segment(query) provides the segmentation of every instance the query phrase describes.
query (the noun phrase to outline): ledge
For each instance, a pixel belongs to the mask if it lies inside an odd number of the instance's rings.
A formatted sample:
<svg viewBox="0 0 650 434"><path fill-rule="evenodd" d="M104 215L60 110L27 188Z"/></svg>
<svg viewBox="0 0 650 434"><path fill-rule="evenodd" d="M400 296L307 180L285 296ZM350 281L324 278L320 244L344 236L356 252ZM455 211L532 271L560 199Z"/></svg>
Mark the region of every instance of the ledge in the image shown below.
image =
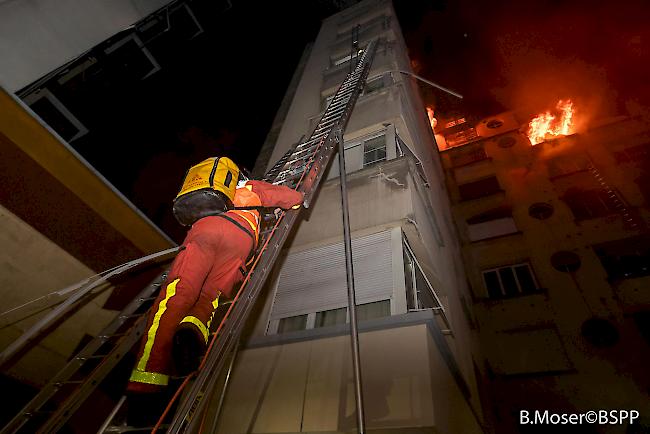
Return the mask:
<svg viewBox="0 0 650 434"><path fill-rule="evenodd" d="M505 234L490 237L479 240L471 241L470 241L466 244L475 244L483 242L488 241L498 240L499 239L517 235L523 235L523 231L518 231Z"/></svg>

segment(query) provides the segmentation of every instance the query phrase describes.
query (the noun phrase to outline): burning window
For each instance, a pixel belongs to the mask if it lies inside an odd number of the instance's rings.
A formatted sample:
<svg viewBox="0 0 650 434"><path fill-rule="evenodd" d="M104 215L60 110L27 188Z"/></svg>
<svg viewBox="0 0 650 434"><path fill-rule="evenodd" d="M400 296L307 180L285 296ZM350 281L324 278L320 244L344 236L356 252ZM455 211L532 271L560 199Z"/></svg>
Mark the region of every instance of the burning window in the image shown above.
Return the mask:
<svg viewBox="0 0 650 434"><path fill-rule="evenodd" d="M471 127L455 133L449 134L444 134L445 139L448 147L453 147L462 145L478 138L475 128Z"/></svg>
<svg viewBox="0 0 650 434"><path fill-rule="evenodd" d="M427 114L430 124L432 130L435 134L435 128L437 125L437 120L434 116L434 109L428 106L426 108Z"/></svg>
<svg viewBox="0 0 650 434"><path fill-rule="evenodd" d="M549 111L539 114L530 121L527 134L532 145L536 145L545 141L551 139L572 134L574 133L574 119L575 112L572 100L560 100L557 104L553 112Z"/></svg>

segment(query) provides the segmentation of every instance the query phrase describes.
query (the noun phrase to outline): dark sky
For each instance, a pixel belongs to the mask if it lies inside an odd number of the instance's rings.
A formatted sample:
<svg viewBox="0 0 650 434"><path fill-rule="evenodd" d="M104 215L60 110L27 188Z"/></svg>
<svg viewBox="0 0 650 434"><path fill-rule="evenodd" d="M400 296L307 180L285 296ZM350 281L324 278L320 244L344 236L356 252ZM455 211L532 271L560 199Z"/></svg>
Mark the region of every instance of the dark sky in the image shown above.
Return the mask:
<svg viewBox="0 0 650 434"><path fill-rule="evenodd" d="M328 1L286 1L258 2L233 0L233 8L222 13L215 1L194 0L193 9L206 31L189 42L172 31L147 45L163 69L142 81L120 76L119 64L104 79L69 85L58 94L89 128L90 133L72 145L166 232L179 242L186 231L173 220L170 206L188 166L213 155L227 155L251 169L305 45L316 37L322 19L337 11ZM646 1L634 0L619 2L536 0L522 2L499 0L490 1L398 0L394 2L416 73L466 96L462 102L423 86L426 102L435 106L438 117L455 112L478 116L516 108L534 113L551 107L560 98L573 98L584 112L603 114L623 113L650 106L648 38L650 12Z"/></svg>

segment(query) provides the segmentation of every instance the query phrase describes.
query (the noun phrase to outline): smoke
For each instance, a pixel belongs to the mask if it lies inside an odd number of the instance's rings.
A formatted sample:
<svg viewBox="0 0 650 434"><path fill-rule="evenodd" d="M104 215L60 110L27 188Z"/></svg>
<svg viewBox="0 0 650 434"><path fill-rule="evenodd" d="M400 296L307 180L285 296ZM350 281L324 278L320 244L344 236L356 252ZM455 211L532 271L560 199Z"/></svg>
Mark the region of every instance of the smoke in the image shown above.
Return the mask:
<svg viewBox="0 0 650 434"><path fill-rule="evenodd" d="M523 2L496 0L485 2L462 0L458 2L447 2L442 9L429 11L406 39L412 52L425 67L423 73L435 81L440 77L463 94L469 110L485 115L499 105L505 110L520 110L530 115L552 108L559 99L572 99L583 118L609 116L647 109L650 105L650 29L647 23L650 16L650 3L644 0L604 1L588 1L530 0ZM429 51L426 43L416 43L417 38L427 39L427 33L434 43Z"/></svg>
<svg viewBox="0 0 650 434"><path fill-rule="evenodd" d="M584 122L591 117L609 116L623 112L627 101L642 96L647 105L647 94L643 97L643 87L648 86L638 77L639 67L648 69L647 48L641 46L640 41L648 37L647 24L640 17L639 12L649 8L641 3L628 2L624 4L614 2L589 4L577 2L561 3L537 1L526 3L526 8L503 10L486 23L485 31L486 41L490 41L488 48L498 66L499 83L494 83L490 90L496 99L504 105L533 113L553 106L557 100L571 98L580 112L576 118ZM647 64L642 66L644 55Z"/></svg>

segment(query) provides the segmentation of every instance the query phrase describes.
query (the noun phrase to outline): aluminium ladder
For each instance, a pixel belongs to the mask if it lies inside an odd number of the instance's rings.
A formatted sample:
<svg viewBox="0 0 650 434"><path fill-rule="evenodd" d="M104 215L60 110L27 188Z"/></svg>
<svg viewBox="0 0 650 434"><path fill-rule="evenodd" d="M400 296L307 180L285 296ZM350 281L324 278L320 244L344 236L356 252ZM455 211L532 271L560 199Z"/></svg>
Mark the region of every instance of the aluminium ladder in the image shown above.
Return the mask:
<svg viewBox="0 0 650 434"><path fill-rule="evenodd" d="M211 391L215 388L218 377L228 360L228 355L234 350L245 323L284 243L298 217L298 212L290 210L282 214L261 244L261 248L232 305L219 330L214 345L207 354L195 380L179 406L167 430L168 433L196 432L202 417L194 417L203 411ZM336 143L342 140L343 133L355 104L365 84L372 62L378 41L376 39L371 41L358 59L356 66L348 75L341 85L310 136L288 152L268 173L264 180L279 185L285 185L303 192L305 196L305 208L309 206L327 166L336 149Z"/></svg>
<svg viewBox="0 0 650 434"><path fill-rule="evenodd" d="M56 375L2 430L0 434L22 432L50 433L60 430L101 382L140 338L145 328L146 308L152 304L165 278L164 273L147 287L95 338ZM289 210L281 214L272 228L262 233L254 262L217 333L217 338L208 352L193 384L180 403L167 432L187 432L194 428L199 418L190 416L200 413L204 408L209 392L215 388L217 379L238 340L244 325L286 239L298 217L298 211ZM309 207L327 166L336 149L336 143L340 141L357 99L363 88L370 69L378 41L373 39L357 59L356 66L346 77L309 137L289 150L267 173L263 179L277 185L284 185L305 193L304 207ZM108 418L114 417L125 399L121 400ZM111 420L107 420L101 428L107 429ZM61 390L68 397L61 398Z"/></svg>

